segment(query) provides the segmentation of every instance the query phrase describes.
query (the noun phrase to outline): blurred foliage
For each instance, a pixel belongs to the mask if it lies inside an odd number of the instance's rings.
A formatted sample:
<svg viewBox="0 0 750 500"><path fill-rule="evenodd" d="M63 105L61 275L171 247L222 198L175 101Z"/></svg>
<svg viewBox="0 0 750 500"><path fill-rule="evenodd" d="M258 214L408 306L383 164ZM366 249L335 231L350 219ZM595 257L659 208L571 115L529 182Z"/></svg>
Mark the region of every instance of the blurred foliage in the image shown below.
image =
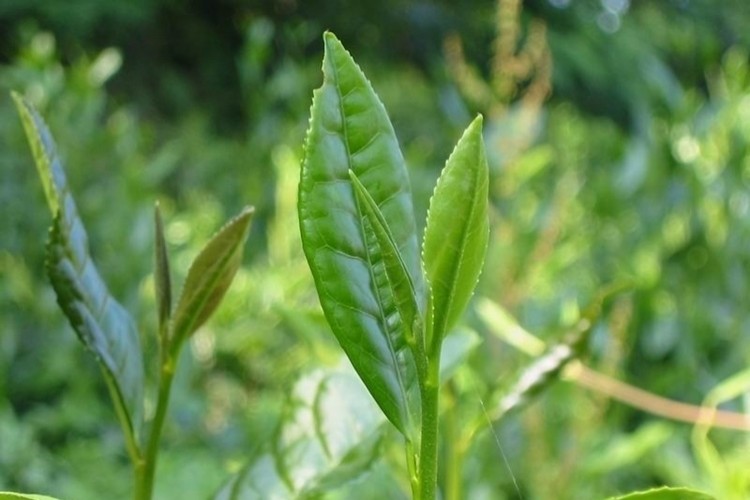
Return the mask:
<svg viewBox="0 0 750 500"><path fill-rule="evenodd" d="M146 345L155 353L156 318L145 314L154 302L152 270L152 202L160 200L175 269L183 269L221 221L249 202L258 208L243 267L216 317L196 334L178 374L157 482L157 498L206 498L269 443L296 380L318 368L338 366L340 352L322 317L301 251L295 210L299 160L312 89L318 86L322 29L332 29L357 56L389 110L410 167L420 221L442 161L474 113L484 112L491 169L492 233L479 295L502 306L526 329L550 344L560 340L604 284L628 279L636 288L609 301L593 326L586 362L601 372L674 400L748 412L747 384L740 383L750 364L750 64L750 10L743 1L526 0L500 2L516 21L502 25L494 1L276 2L143 0L128 2L6 0L0 3L0 261L0 488L54 494L65 499L120 498L128 495L130 475L119 432L95 364L82 351L57 308L41 264L48 214L8 91L19 90L40 108L56 137L100 268L114 295L135 313ZM568 383L554 384L526 410L495 423L483 408L511 385L530 360L496 337L473 312L465 319L484 339L447 388L445 437L477 418L484 423L467 446L457 474L465 498L597 498L661 484L692 485L727 499L748 497L748 436L737 431L704 429L659 419ZM403 456L385 444L382 461L350 488L360 494L399 496ZM453 473L445 448L443 481Z"/></svg>

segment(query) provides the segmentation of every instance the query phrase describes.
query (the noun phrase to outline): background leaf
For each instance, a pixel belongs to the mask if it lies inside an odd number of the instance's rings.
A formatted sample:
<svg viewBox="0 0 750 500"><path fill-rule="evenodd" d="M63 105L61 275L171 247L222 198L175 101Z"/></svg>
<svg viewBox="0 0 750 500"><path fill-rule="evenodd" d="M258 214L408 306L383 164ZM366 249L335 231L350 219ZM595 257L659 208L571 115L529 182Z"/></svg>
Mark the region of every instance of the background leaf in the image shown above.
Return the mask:
<svg viewBox="0 0 750 500"><path fill-rule="evenodd" d="M339 342L372 395L389 420L403 433L410 435L419 410L415 361L407 346L392 297L382 295L383 289L377 282L378 275L385 277L381 255L372 254L365 238L348 172L352 170L370 194L390 226L393 237L419 297L423 290L409 180L394 132L385 110L365 76L333 34L325 33L324 82L314 95L299 188L299 215L303 246L326 317Z"/></svg>
<svg viewBox="0 0 750 500"><path fill-rule="evenodd" d="M170 269L168 253L165 240L163 223L158 202L155 206L154 216L155 236L154 240L155 252L155 259L154 284L157 303L159 324L160 332L166 332L166 328L171 314L172 299Z"/></svg>
<svg viewBox="0 0 750 500"><path fill-rule="evenodd" d="M10 492L0 492L0 500L56 500L55 498L47 496L41 495L29 494L25 494Z"/></svg>
<svg viewBox="0 0 750 500"><path fill-rule="evenodd" d="M63 167L50 132L42 119L33 107L15 92L14 98L54 220L47 246L46 268L57 295L58 303L85 346L92 351L102 367L118 414L125 427L131 454L135 451L142 419L144 377L139 335L133 318L111 295L89 255L88 238L67 183Z"/></svg>
<svg viewBox="0 0 750 500"><path fill-rule="evenodd" d="M663 487L650 490L632 493L616 497L612 497L608 500L714 500L714 497L704 493L687 488L675 487L677 488Z"/></svg>
<svg viewBox="0 0 750 500"><path fill-rule="evenodd" d="M229 287L241 263L245 243L250 226L251 218L254 211L253 207L247 207L216 233L194 260L187 275L181 296L174 312L172 328L172 349L176 350L182 342L207 320L215 310Z"/></svg>
<svg viewBox="0 0 750 500"><path fill-rule="evenodd" d="M446 382L460 366L466 363L467 359L471 354L482 342L481 337L473 330L466 328L458 328L453 330L450 334L446 336L441 346L440 369L440 378L441 382Z"/></svg>
<svg viewBox="0 0 750 500"><path fill-rule="evenodd" d="M563 335L561 340L547 347L545 343L525 330L511 315L500 306L486 298L482 299L478 305L479 315L495 336L534 357L516 376L517 380L503 396L493 411L493 418L499 419L523 407L559 380L559 376L569 363L586 353L592 330L601 315L603 303L618 292L628 289L630 285L627 281L603 286L582 312L580 317Z"/></svg>
<svg viewBox="0 0 750 500"><path fill-rule="evenodd" d="M488 198L488 169L482 134L482 117L478 116L468 127L448 159L435 189L429 208L423 246L423 260L432 295L434 335L440 338L431 342L439 342L463 312L474 290L484 260L489 234L489 225L487 212Z"/></svg>
<svg viewBox="0 0 750 500"><path fill-rule="evenodd" d="M293 389L288 412L270 449L260 455L228 483L217 496L216 500L281 498L292 499L311 498L341 486L357 477L370 468L377 459L382 426L385 420L350 366L342 368L315 371L299 380Z"/></svg>

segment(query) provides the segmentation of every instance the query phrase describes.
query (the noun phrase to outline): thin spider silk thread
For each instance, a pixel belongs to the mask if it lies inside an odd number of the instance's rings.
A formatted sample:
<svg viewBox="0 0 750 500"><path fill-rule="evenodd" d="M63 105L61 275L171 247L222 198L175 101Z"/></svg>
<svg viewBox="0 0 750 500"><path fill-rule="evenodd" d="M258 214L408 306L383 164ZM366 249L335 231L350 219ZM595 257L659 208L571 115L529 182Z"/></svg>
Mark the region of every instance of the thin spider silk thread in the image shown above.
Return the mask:
<svg viewBox="0 0 750 500"><path fill-rule="evenodd" d="M503 460L504 464L510 475L517 494L520 500L524 499L514 474L501 444L499 437L494 428L487 412L481 396L477 395L480 404L489 428L493 435L497 446Z"/></svg>

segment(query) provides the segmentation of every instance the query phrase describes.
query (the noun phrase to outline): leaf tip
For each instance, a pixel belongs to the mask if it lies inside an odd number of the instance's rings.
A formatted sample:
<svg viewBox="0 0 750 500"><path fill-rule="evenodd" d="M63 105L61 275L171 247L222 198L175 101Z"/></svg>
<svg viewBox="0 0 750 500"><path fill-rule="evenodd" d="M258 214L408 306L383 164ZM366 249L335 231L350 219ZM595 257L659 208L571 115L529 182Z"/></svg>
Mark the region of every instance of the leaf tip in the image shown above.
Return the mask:
<svg viewBox="0 0 750 500"><path fill-rule="evenodd" d="M350 62L350 64L356 65L353 58L349 52L344 46L344 45L334 33L330 31L326 31L324 34L324 57L323 66L326 67L326 61L330 58L333 60L338 60L342 57ZM324 73L325 75L325 68Z"/></svg>
<svg viewBox="0 0 750 500"><path fill-rule="evenodd" d="M341 43L334 33L330 30L326 30L323 35L323 37L324 41L327 47L329 43L338 44L340 45Z"/></svg>
<svg viewBox="0 0 750 500"><path fill-rule="evenodd" d="M244 230L248 232L250 222L252 218L255 213L255 206L246 205L235 218L234 221L238 223L242 223L245 227Z"/></svg>
<svg viewBox="0 0 750 500"><path fill-rule="evenodd" d="M255 207L250 205L248 205L244 207L240 213L240 216L251 216L253 215L255 211Z"/></svg>
<svg viewBox="0 0 750 500"><path fill-rule="evenodd" d="M22 117L32 115L35 110L33 105L20 93L14 90L10 90L10 95L15 105L18 112Z"/></svg>
<svg viewBox="0 0 750 500"><path fill-rule="evenodd" d="M20 114L23 122L23 117L28 115L30 111L30 106L26 100L21 94L14 90L10 90L10 95L14 103L18 113Z"/></svg>
<svg viewBox="0 0 750 500"><path fill-rule="evenodd" d="M19 103L23 101L23 96L22 98L21 94L14 90L11 90L10 93L11 98L18 104Z"/></svg>
<svg viewBox="0 0 750 500"><path fill-rule="evenodd" d="M478 114L472 121L466 129L464 133L464 137L476 137L483 146L482 130L483 130L483 114Z"/></svg>

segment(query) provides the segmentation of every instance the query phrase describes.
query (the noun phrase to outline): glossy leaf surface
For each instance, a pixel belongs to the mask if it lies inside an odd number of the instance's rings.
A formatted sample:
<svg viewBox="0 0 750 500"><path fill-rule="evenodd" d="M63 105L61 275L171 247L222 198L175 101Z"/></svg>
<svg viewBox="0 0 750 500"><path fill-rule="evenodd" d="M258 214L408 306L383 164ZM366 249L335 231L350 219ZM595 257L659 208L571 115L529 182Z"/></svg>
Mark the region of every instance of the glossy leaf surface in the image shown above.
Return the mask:
<svg viewBox="0 0 750 500"><path fill-rule="evenodd" d="M60 306L82 342L94 355L103 368L119 416L127 427L131 444L137 441L142 415L144 377L139 335L133 318L111 295L89 255L88 238L68 185L63 167L50 132L42 119L34 108L17 94L13 95L54 220L47 246L47 269Z"/></svg>
<svg viewBox="0 0 750 500"><path fill-rule="evenodd" d="M489 236L488 207L488 168L482 134L482 119L479 115L467 128L449 158L436 186L429 208L423 246L423 261L432 295L434 340L428 339L428 344L437 345L462 314L475 288L483 263Z"/></svg>
<svg viewBox="0 0 750 500"><path fill-rule="evenodd" d="M260 455L225 486L215 499L220 500L243 500L277 498L292 499L315 498L356 478L370 468L378 455L382 424L386 421L351 368L314 372L298 381L292 393L290 409L270 450Z"/></svg>
<svg viewBox="0 0 750 500"><path fill-rule="evenodd" d="M413 339L409 343L414 343L414 334L413 327L421 315L419 310L418 301L410 275L396 246L387 223L375 202L354 173L350 171L350 175L362 221L362 229L371 255L380 255L383 262L384 275L380 277L382 282L378 285L381 296L386 297L391 296L400 317L400 323L406 330L405 334Z"/></svg>
<svg viewBox="0 0 750 500"><path fill-rule="evenodd" d="M241 263L245 244L250 227L251 220L254 209L247 206L241 213L231 220L211 238L192 263L187 275L180 298L174 312L171 333L171 348L176 351L185 339L197 330L213 313L228 289Z"/></svg>
<svg viewBox="0 0 750 500"><path fill-rule="evenodd" d="M314 94L300 182L298 207L304 252L311 269L324 313L339 342L372 395L389 420L404 434L411 435L419 412L419 402L415 361L406 343L398 312L392 296L383 295L384 261L368 243L349 174L350 170L356 175L388 223L394 243L398 249L418 297L423 289L409 180L393 129L383 106L362 72L334 35L325 33L324 83Z"/></svg>
<svg viewBox="0 0 750 500"><path fill-rule="evenodd" d="M607 500L715 500L714 496L687 488L677 487L664 487L638 492L623 495L625 496L612 497Z"/></svg>

